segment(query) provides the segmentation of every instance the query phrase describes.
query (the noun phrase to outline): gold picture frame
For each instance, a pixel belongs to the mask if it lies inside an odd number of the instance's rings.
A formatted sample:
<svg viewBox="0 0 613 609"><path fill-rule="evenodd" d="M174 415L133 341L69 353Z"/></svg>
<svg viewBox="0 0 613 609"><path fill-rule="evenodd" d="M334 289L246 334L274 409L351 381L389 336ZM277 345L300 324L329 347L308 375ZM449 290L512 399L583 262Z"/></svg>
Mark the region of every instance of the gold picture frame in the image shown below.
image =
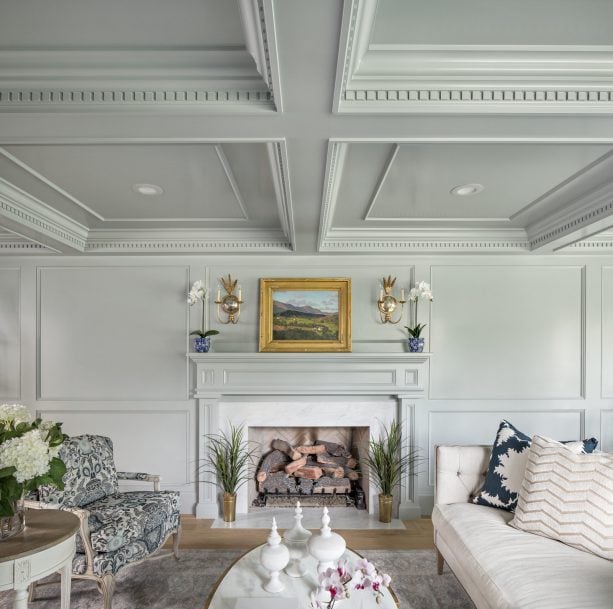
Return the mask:
<svg viewBox="0 0 613 609"><path fill-rule="evenodd" d="M260 282L260 319L259 348L260 352L351 352L351 280L347 278L262 278Z"/></svg>

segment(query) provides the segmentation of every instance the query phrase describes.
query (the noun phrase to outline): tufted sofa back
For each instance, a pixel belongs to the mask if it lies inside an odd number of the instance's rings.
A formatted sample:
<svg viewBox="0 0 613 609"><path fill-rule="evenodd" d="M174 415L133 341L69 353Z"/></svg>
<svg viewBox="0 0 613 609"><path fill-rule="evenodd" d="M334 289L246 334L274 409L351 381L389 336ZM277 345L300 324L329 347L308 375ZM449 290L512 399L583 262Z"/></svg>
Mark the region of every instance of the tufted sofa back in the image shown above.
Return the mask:
<svg viewBox="0 0 613 609"><path fill-rule="evenodd" d="M445 504L466 502L471 501L474 496L481 488L484 482L491 455L491 446L436 446L436 473L435 504Z"/></svg>

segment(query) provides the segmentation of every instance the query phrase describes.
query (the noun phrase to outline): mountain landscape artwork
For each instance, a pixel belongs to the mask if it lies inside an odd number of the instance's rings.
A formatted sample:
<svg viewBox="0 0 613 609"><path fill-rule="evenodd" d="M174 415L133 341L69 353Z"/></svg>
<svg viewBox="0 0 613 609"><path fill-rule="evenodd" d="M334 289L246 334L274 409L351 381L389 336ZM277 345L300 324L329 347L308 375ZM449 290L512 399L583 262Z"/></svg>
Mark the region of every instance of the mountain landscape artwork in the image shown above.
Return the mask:
<svg viewBox="0 0 613 609"><path fill-rule="evenodd" d="M273 340L298 340L323 341L339 339L339 295L337 290L273 290L273 319L272 336Z"/></svg>

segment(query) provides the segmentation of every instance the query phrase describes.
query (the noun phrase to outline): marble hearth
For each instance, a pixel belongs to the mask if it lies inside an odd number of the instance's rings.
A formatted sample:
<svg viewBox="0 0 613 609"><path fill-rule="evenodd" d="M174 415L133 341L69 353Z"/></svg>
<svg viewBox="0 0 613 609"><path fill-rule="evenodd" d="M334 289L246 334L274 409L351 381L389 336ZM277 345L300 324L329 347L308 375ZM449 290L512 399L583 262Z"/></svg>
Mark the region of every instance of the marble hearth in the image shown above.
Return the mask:
<svg viewBox="0 0 613 609"><path fill-rule="evenodd" d="M414 411L427 386L428 354L368 354L364 353L338 354L211 353L203 354L188 355L195 365L195 384L194 397L198 399L199 458L203 459L208 449L205 436L241 423L246 428L273 427L345 427L368 428L371 437L377 437L382 428L397 418L401 423L406 446L411 446ZM199 494L196 517L216 518L219 513L217 489L202 478L198 486ZM420 511L414 500L413 479L407 475L399 492L398 516L402 519L420 517ZM237 520L250 512L268 508L250 508L249 492L246 484L237 496ZM369 515L375 516L377 509L376 490L371 484L366 492Z"/></svg>

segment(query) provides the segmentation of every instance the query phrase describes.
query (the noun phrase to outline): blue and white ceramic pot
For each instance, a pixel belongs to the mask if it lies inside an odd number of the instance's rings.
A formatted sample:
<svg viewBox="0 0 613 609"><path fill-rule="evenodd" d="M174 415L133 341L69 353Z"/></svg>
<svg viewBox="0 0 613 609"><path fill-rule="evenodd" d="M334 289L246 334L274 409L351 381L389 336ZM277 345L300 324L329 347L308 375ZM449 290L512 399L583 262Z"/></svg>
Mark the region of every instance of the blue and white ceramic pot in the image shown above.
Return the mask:
<svg viewBox="0 0 613 609"><path fill-rule="evenodd" d="M210 337L206 337L196 336L194 339L194 351L198 353L205 353L209 352L210 348Z"/></svg>
<svg viewBox="0 0 613 609"><path fill-rule="evenodd" d="M414 337L408 337L408 346L409 352L423 352L424 345L425 339L421 337L416 338Z"/></svg>

